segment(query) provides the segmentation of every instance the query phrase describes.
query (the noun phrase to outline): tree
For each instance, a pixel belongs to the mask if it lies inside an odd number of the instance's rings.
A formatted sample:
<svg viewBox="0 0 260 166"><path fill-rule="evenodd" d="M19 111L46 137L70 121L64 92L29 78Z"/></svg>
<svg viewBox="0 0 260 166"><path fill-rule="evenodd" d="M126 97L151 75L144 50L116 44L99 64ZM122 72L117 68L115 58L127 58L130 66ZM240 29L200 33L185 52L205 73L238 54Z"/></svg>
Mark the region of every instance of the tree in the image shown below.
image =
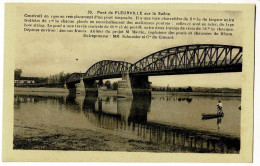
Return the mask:
<svg viewBox="0 0 260 166"><path fill-rule="evenodd" d="M15 69L14 76L16 80L20 78L21 78L22 73L22 69Z"/></svg>
<svg viewBox="0 0 260 166"><path fill-rule="evenodd" d="M112 89L115 90L119 89L118 88L118 82L114 82L112 85Z"/></svg>
<svg viewBox="0 0 260 166"><path fill-rule="evenodd" d="M193 92L193 90L190 86L187 88L187 92Z"/></svg>
<svg viewBox="0 0 260 166"><path fill-rule="evenodd" d="M51 86L59 87L63 87L67 79L69 78L70 74L71 73L67 73L61 72L58 74L51 75L47 78L46 82L49 84L56 84Z"/></svg>
<svg viewBox="0 0 260 166"><path fill-rule="evenodd" d="M108 88L106 89L111 89L111 83L108 79L105 83L105 86Z"/></svg>
<svg viewBox="0 0 260 166"><path fill-rule="evenodd" d="M59 77L58 80L60 84L64 84L65 82L65 77L64 72L60 72L58 76Z"/></svg>

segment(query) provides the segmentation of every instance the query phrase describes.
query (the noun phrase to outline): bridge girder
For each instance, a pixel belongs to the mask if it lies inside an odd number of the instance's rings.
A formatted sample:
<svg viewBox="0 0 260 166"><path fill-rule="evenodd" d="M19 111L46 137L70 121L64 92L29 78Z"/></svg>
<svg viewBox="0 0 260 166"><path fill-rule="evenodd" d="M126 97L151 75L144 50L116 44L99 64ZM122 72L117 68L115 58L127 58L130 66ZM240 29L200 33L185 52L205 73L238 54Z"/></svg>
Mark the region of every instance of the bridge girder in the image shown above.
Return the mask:
<svg viewBox="0 0 260 166"><path fill-rule="evenodd" d="M73 73L71 74L70 74L66 80L66 83L79 83L80 81L80 77L84 75L81 73Z"/></svg>
<svg viewBox="0 0 260 166"><path fill-rule="evenodd" d="M100 76L101 77L107 75L121 75L122 72L128 70L129 70L130 67L132 67L132 64L128 62L123 61L119 61L103 60L104 61L100 61L92 65L84 74L84 78L96 77Z"/></svg>
<svg viewBox="0 0 260 166"><path fill-rule="evenodd" d="M163 70L186 69L194 68L211 67L216 67L235 64L242 63L242 47L225 45L186 45L184 46L174 47L159 51L150 55L145 57L133 64L133 68L130 69L130 73L143 72L150 72L154 71L154 72Z"/></svg>
<svg viewBox="0 0 260 166"><path fill-rule="evenodd" d="M171 73L182 73L180 70L189 71L194 71L194 73L201 73L201 72L205 73L204 69L209 69L210 73L216 71L212 68L217 68L216 72L224 72L226 68L228 72L232 72L232 66L234 66L234 72L242 71L242 47L238 46L225 45L207 44L198 44L196 45L187 45L169 48L156 52L147 56L132 64L128 62L107 60L100 61L94 64L84 73L74 73L69 76L66 82L69 83L74 83L79 82L80 76L82 76L86 79L96 79L117 78L121 76L123 71L129 70L129 73L134 75L140 73L140 75L148 74L149 75L157 75ZM222 66L224 70L220 70Z"/></svg>

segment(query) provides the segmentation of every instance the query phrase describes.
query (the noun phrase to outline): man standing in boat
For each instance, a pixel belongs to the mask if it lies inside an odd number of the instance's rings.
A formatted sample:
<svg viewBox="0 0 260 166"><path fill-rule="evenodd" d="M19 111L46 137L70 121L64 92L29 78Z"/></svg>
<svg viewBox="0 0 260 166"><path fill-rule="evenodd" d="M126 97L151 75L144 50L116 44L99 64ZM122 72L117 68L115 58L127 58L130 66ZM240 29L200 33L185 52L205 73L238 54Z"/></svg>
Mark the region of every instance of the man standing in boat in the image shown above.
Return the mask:
<svg viewBox="0 0 260 166"><path fill-rule="evenodd" d="M222 113L223 105L219 99L217 106L217 114L222 114L223 112Z"/></svg>

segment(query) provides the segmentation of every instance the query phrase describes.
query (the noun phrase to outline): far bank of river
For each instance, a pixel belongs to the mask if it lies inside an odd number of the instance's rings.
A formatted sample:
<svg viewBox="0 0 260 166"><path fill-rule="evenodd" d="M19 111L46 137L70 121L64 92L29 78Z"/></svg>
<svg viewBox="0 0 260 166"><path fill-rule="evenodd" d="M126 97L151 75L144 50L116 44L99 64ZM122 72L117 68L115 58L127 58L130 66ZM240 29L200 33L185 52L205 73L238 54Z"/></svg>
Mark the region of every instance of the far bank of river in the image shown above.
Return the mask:
<svg viewBox="0 0 260 166"><path fill-rule="evenodd" d="M231 93L229 92L225 93L221 93L203 92L174 92L156 91L152 91L152 95L172 95L191 96L218 96L237 97L241 97L241 93ZM31 93L35 94L36 93L41 93L42 96L45 92L46 94L53 93L61 93L65 95L68 95L69 91L65 88L49 88L41 87L37 88L27 87L23 88L19 87L15 87L14 89L14 93L24 94L23 93L29 94ZM109 94L116 95L117 91L115 90L99 90L99 93L102 94Z"/></svg>

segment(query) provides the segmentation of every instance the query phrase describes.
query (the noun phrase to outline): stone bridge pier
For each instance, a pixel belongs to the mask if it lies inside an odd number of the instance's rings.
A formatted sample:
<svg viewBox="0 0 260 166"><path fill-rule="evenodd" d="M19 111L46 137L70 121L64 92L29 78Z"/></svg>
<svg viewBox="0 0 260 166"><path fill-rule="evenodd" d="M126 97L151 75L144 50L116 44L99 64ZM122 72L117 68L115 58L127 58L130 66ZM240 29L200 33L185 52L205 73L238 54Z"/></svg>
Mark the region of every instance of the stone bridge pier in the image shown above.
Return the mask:
<svg viewBox="0 0 260 166"><path fill-rule="evenodd" d="M136 97L140 96L151 97L151 84L148 80L148 76L131 76L128 71L126 71L122 73L122 80L118 81L118 85L117 96L122 97ZM102 79L97 80L95 79L88 79L84 80L81 76L80 81L66 84L67 88L71 94L85 94L94 96L98 96L98 87L100 87L104 84Z"/></svg>
<svg viewBox="0 0 260 166"><path fill-rule="evenodd" d="M68 89L70 94L87 94L94 96L98 96L98 87L101 87L103 85L103 81L101 79L99 80L94 80L96 79L90 80L84 80L82 76L80 79L80 81L76 82L68 83L66 84L66 88Z"/></svg>
<svg viewBox="0 0 260 166"><path fill-rule="evenodd" d="M68 83L67 82L66 87L69 91L69 94L76 94L76 88L77 90L76 85L75 83Z"/></svg>
<svg viewBox="0 0 260 166"><path fill-rule="evenodd" d="M84 85L83 78L81 77L79 82L68 83L66 84L66 88L68 89L70 94L85 94L85 89Z"/></svg>
<svg viewBox="0 0 260 166"><path fill-rule="evenodd" d="M97 80L84 80L84 85L86 94L90 94L93 95L98 96L98 87L96 81Z"/></svg>
<svg viewBox="0 0 260 166"><path fill-rule="evenodd" d="M126 71L122 73L122 80L118 82L118 89L117 94L118 96L127 97L133 97L142 96L151 97L151 84L148 79L148 76L131 76L128 71Z"/></svg>

